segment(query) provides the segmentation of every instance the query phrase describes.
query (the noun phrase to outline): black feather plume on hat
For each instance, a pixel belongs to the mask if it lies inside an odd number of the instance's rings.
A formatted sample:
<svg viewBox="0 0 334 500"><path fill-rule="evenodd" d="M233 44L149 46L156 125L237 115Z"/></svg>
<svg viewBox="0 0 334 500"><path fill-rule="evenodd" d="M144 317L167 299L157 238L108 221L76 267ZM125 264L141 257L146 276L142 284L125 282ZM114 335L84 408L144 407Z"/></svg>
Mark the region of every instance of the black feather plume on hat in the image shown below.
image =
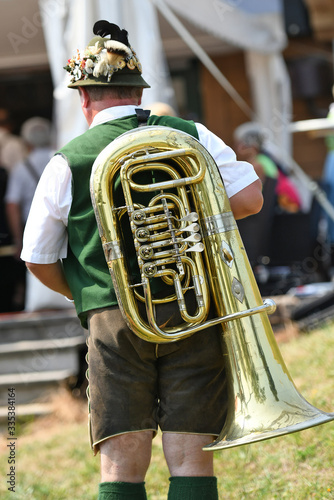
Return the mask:
<svg viewBox="0 0 334 500"><path fill-rule="evenodd" d="M111 39L122 43L129 47L130 47L128 39L128 32L123 29L121 30L117 25L104 20L100 20L102 21L98 21L94 24L93 31L94 34L103 38L110 34Z"/></svg>

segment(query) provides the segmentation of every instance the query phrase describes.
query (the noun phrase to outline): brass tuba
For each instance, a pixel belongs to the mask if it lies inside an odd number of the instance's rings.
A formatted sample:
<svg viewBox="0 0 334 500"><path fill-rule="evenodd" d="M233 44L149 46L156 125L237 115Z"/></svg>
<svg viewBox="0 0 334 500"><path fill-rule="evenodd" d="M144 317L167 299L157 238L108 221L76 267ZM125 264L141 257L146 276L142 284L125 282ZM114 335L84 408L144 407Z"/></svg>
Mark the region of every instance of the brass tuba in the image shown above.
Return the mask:
<svg viewBox="0 0 334 500"><path fill-rule="evenodd" d="M203 450L214 450L246 444L301 430L333 420L334 414L322 412L307 402L297 391L279 351L268 316L276 307L272 299L262 300L240 236L218 168L207 150L192 136L168 127L150 126L139 128L121 135L103 150L94 163L91 176L91 195L103 248L121 311L130 329L143 340L156 343L174 342L200 331L205 336L205 328L221 323L226 357L226 365L230 402L225 425L216 441L205 446ZM155 306L177 301L181 320L177 326L165 327L157 324L155 317ZM139 279L133 279L134 271L124 255L124 235L127 231L131 236ZM186 293L192 293L196 301L196 312L187 310ZM172 291L163 297L154 290L161 282ZM211 296L214 302L216 317L208 319ZM145 305L146 312L144 316L140 313L141 305Z"/></svg>

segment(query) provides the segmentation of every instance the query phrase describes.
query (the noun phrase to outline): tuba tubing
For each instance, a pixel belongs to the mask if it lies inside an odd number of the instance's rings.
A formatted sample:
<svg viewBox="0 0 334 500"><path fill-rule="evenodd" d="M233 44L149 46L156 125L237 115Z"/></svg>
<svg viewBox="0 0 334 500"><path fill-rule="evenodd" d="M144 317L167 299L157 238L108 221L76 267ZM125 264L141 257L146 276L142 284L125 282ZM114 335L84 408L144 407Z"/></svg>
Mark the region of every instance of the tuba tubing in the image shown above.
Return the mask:
<svg viewBox="0 0 334 500"><path fill-rule="evenodd" d="M213 158L195 138L183 132L167 127L150 126L137 129L123 134L106 147L97 158L93 166L91 178L91 197L106 259L122 313L130 329L142 339L156 343L174 342L196 333L204 335L207 327L221 323L229 397L229 403L225 423L217 439L203 448L207 452L251 443L298 431L334 420L334 413L326 413L314 407L301 396L294 384L279 350L268 316L276 307L272 299L262 299L232 212L222 179ZM125 208L128 213L131 227L145 227L153 235L152 240L160 241L154 234L159 233L150 222L160 209L162 216L157 220L165 219L171 236L170 258L154 260L154 249L148 253L148 261L137 260L141 271L141 286L144 291L147 319L140 316L135 290L136 285L131 284L122 248L122 233L119 213L124 214ZM181 279L185 268L196 269L190 281L196 281L199 314L193 316L186 313L180 315L187 320L172 329L163 329L156 324L154 309L155 300L150 283L150 274L160 276L180 274ZM187 256L195 262L190 266L185 266L185 260L174 225L176 219L179 227L197 220L204 248L203 255L194 248L198 243L187 242ZM171 175L169 180L143 185L133 179L137 172L157 169ZM162 206L137 204L133 200L133 190L146 196L159 190L162 194L157 197ZM120 177L126 206L117 207L113 197L113 186ZM185 306L181 280L177 277L175 287L175 299L182 311ZM167 193L172 189L181 201L176 214L172 213L173 196ZM206 320L210 304L210 295L214 302L217 318ZM141 245L134 236L134 244L137 251ZM166 233L166 223L162 230Z"/></svg>

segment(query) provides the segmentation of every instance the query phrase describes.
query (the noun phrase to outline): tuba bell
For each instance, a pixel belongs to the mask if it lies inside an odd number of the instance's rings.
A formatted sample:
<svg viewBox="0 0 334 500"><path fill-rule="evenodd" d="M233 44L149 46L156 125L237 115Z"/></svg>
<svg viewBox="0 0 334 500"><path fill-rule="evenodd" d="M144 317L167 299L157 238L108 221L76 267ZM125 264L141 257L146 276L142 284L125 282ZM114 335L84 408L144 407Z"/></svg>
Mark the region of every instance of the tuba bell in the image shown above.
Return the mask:
<svg viewBox="0 0 334 500"><path fill-rule="evenodd" d="M218 168L208 151L194 137L169 127L149 126L136 129L119 136L100 153L93 165L90 184L92 201L106 260L122 314L130 329L139 337L153 343L175 342L198 332L205 335L205 328L221 324L229 395L228 411L225 424L217 439L202 449L210 451L247 444L298 431L334 420L334 413L326 413L309 404L296 389L279 350L268 316L276 307L271 298L263 301L245 251ZM163 306L173 301L178 304L180 323L171 327L158 325L155 316L156 304ZM192 294L196 305L195 312L188 309L186 295ZM209 319L210 297L214 304L216 317ZM129 253L129 236L131 240L132 258L125 259L124 246ZM162 297L159 291L161 284L170 291Z"/></svg>

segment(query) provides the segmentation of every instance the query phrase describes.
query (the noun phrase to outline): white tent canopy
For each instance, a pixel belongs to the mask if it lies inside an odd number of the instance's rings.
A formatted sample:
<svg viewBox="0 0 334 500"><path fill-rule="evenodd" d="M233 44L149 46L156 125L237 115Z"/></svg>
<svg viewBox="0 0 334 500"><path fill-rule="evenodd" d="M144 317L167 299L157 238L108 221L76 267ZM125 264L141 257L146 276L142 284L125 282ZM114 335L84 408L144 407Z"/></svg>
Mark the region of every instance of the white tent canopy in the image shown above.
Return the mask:
<svg viewBox="0 0 334 500"><path fill-rule="evenodd" d="M279 52L285 47L287 40L282 21L282 9L281 0L240 0L236 1L226 0L220 0L192 1L190 9L189 0L164 0L177 14L215 36L243 49L267 53Z"/></svg>

